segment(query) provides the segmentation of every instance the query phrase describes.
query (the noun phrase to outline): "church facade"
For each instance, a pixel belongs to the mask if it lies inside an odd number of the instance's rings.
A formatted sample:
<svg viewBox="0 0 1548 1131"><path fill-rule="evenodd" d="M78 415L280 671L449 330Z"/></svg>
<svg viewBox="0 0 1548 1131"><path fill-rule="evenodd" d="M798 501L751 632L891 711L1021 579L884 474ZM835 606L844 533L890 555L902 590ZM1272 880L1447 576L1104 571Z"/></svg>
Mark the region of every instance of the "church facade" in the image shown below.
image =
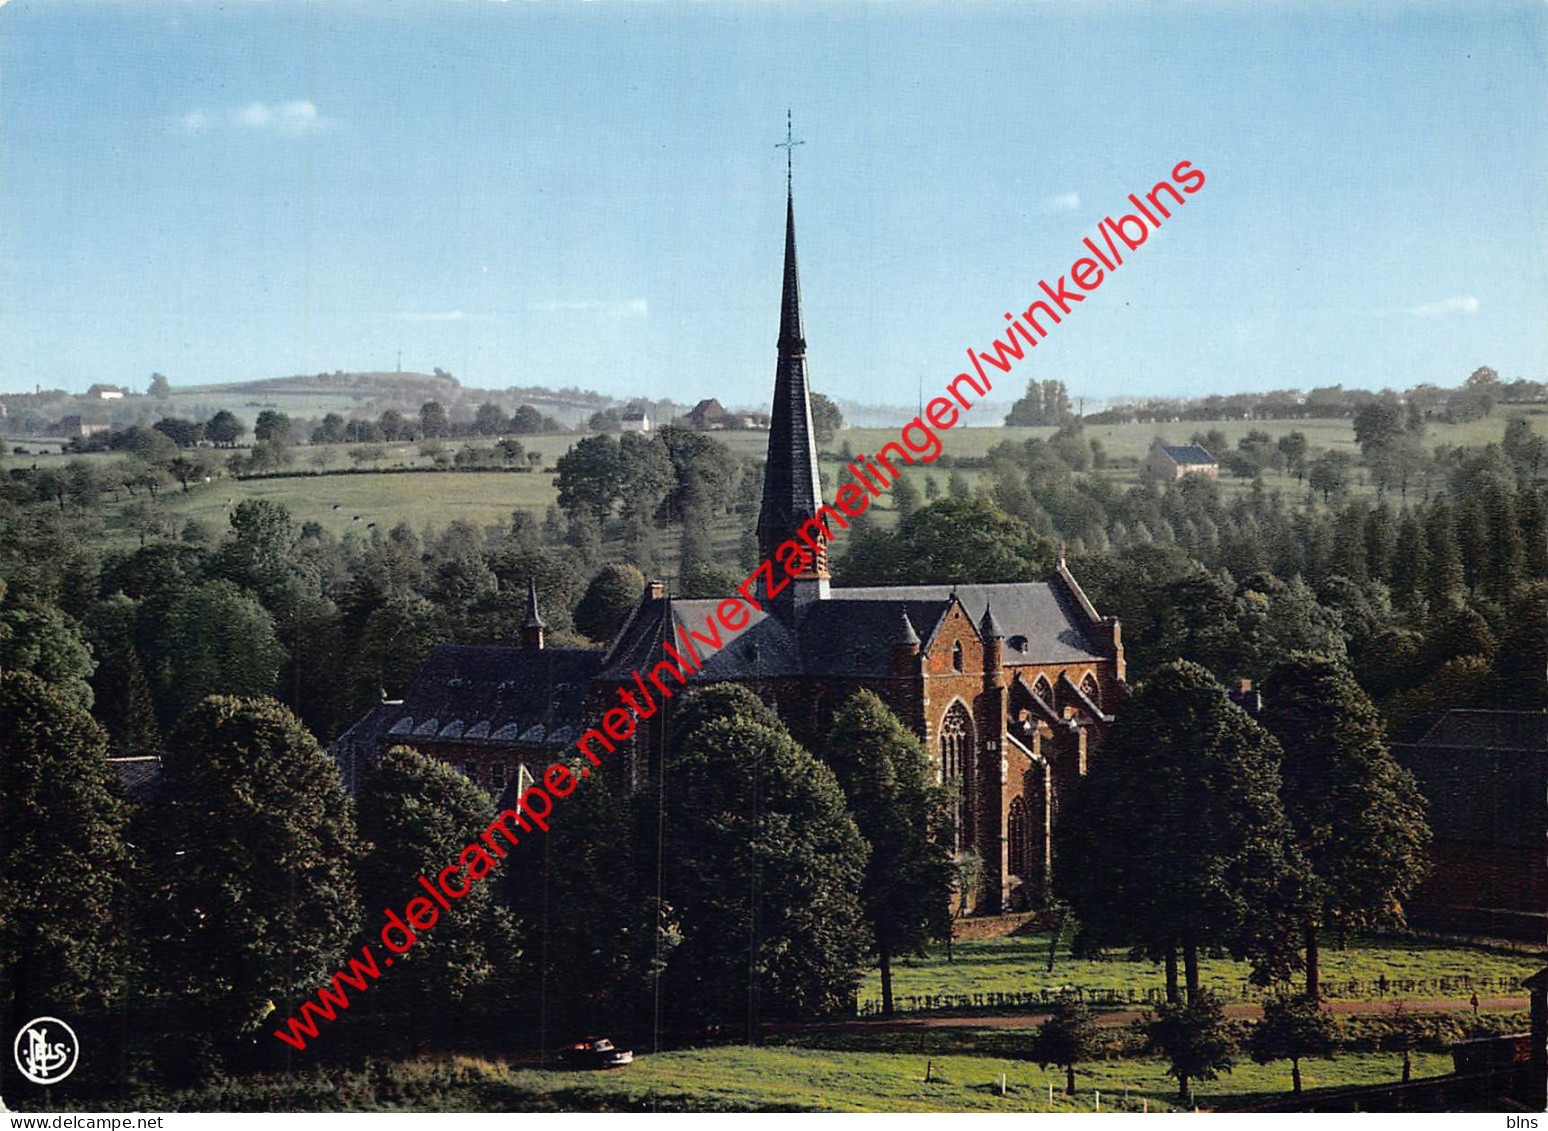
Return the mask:
<svg viewBox="0 0 1548 1131"><path fill-rule="evenodd" d="M760 593L760 609L687 676L689 683L743 682L774 708L797 739L821 757L834 715L848 697L862 689L876 693L927 744L939 780L957 789L956 848L981 856L983 882L971 901L978 911L999 911L1046 887L1051 872L1050 829L1061 799L1101 750L1104 735L1127 691L1120 624L1094 610L1061 556L1047 581L1004 584L834 588L823 545L802 572L775 594ZM386 749L403 743L448 762L497 795L519 787L533 771L574 753L576 739L662 657L661 646L712 618L717 601L675 598L653 580L606 649L547 649L538 595L531 587L517 647L439 645L400 700L384 701L334 743L333 752L351 791ZM788 199L778 359L757 540L765 559L819 513L822 496L807 377L792 197ZM642 789L662 767L673 705L664 695L658 709L609 755L618 789Z"/></svg>

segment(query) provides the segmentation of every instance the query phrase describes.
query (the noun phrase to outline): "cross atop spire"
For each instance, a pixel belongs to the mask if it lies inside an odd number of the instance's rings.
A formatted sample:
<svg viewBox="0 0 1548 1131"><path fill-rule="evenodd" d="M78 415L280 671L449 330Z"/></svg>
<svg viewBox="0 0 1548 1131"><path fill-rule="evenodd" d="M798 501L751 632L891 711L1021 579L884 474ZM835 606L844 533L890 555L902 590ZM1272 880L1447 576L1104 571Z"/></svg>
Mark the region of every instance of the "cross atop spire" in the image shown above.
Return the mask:
<svg viewBox="0 0 1548 1131"><path fill-rule="evenodd" d="M793 129L791 112L787 107L787 137L785 142L776 144L775 148L785 148L787 152L787 197L792 193L792 159L793 148L805 144L804 140L797 140L793 138Z"/></svg>

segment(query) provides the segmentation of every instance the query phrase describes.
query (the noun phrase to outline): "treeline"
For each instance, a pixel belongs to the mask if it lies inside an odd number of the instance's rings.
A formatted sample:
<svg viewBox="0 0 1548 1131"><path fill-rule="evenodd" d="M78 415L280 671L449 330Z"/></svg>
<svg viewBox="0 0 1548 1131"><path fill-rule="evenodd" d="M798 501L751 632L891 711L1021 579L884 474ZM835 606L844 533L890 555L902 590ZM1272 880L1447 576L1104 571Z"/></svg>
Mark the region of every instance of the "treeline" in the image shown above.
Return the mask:
<svg viewBox="0 0 1548 1131"><path fill-rule="evenodd" d="M1176 656L1198 661L1222 679L1262 678L1277 660L1298 649L1343 658L1384 711L1394 732L1408 738L1451 706L1542 708L1548 656L1548 488L1539 477L1541 444L1513 426L1506 445L1441 449L1433 458L1427 497L1356 499L1332 492L1330 505L1291 506L1282 493L1261 487L1229 501L1217 482L1193 477L1172 485L1121 484L1077 470L1091 463L1078 431L996 447L976 491L958 478L945 499L920 508L907 500L899 526L889 532L861 522L835 568L841 584L1025 580L1045 575L1056 540L1069 543L1072 568L1100 610L1121 618L1127 654L1136 680Z"/></svg>
<svg viewBox="0 0 1548 1131"><path fill-rule="evenodd" d="M69 1016L90 1055L70 1079L40 1095L5 1064L6 1097L26 1110L34 1104L163 1104L168 1093L255 1071L435 1051L549 1051L587 1032L607 1032L626 1047L727 1033L755 1042L765 1021L807 1020L850 1010L863 968L945 936L954 870L945 822L954 802L935 782L924 748L874 696L860 693L840 710L823 760L803 749L751 691L725 686L700 690L681 703L666 758L665 791L624 792L607 768L567 797L546 838L526 835L501 854L497 874L419 932L414 948L374 982L333 976L349 955L378 942L384 913L421 891L417 881L457 862L476 874L468 853L497 816L497 802L447 764L402 747L391 750L349 799L335 766L296 716L269 697L206 696L187 707L163 741L158 791L127 799L107 758L108 737L83 706L81 692L35 671L0 669L0 889L0 1006L8 1017ZM322 985L334 996L325 1013L300 1012Z"/></svg>
<svg viewBox="0 0 1548 1131"><path fill-rule="evenodd" d="M1188 398L1153 398L1138 402L1113 404L1102 412L1085 416L1086 423L1105 424L1143 422L1227 420L1349 419L1372 403L1393 403L1409 407L1425 417L1454 423L1486 417L1500 404L1539 404L1548 402L1548 383L1521 379L1503 382L1492 368L1480 367L1459 388L1451 389L1424 382L1403 391L1351 389L1338 385L1317 387L1305 392L1294 389ZM1064 423L1056 419L1038 423Z"/></svg>

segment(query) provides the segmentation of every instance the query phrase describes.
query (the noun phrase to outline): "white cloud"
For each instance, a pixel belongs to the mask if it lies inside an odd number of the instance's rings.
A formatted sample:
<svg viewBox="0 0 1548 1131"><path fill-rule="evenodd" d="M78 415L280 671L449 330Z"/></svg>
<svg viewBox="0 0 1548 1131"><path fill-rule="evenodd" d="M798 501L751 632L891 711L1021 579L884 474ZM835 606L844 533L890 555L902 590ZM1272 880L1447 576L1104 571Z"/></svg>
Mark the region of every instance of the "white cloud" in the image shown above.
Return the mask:
<svg viewBox="0 0 1548 1131"><path fill-rule="evenodd" d="M576 312L608 314L618 316L644 315L648 313L648 304L644 298L618 301L542 301L529 304L529 310L548 313L555 312Z"/></svg>
<svg viewBox="0 0 1548 1131"><path fill-rule="evenodd" d="M1472 296L1455 296L1437 302L1423 303L1410 308L1410 313L1420 317L1436 317L1453 314L1473 315L1477 313L1480 305L1479 300Z"/></svg>
<svg viewBox="0 0 1548 1131"><path fill-rule="evenodd" d="M182 129L190 133L201 133L225 125L289 136L297 136L320 131L328 126L330 122L320 116L316 107L310 100L292 100L273 104L256 101L220 114L213 114L201 108L191 110L181 118Z"/></svg>
<svg viewBox="0 0 1548 1131"><path fill-rule="evenodd" d="M396 321L411 323L445 323L467 321L472 317L461 309L444 311L423 311L401 312L394 315Z"/></svg>
<svg viewBox="0 0 1548 1131"><path fill-rule="evenodd" d="M265 103L254 102L236 113L235 117L240 124L253 128L262 128L268 126L273 119L273 113Z"/></svg>
<svg viewBox="0 0 1548 1131"><path fill-rule="evenodd" d="M1080 199L1077 192L1068 192L1044 198L1040 206L1042 211L1046 213L1074 211L1080 207Z"/></svg>

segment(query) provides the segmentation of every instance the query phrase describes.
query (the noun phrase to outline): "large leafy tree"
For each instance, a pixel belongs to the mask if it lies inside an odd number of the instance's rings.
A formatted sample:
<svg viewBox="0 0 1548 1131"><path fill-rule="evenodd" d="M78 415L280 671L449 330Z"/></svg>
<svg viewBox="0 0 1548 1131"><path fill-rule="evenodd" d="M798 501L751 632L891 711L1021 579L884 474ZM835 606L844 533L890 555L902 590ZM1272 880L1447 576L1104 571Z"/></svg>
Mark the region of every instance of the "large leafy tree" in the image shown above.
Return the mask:
<svg viewBox="0 0 1548 1131"><path fill-rule="evenodd" d="M811 414L817 443L824 446L830 443L845 425L844 417L836 404L828 397L821 393L813 392L810 399Z"/></svg>
<svg viewBox="0 0 1548 1131"><path fill-rule="evenodd" d="M662 898L673 910L680 943L665 972L664 1000L672 1002L680 1020L727 1024L746 1022L749 1041L756 1041L761 1019L804 1019L849 1007L868 940L859 896L868 850L845 807L844 796L832 772L799 745L749 690L729 686L681 717L666 776L675 786L666 797Z"/></svg>
<svg viewBox="0 0 1548 1131"><path fill-rule="evenodd" d="M359 866L359 890L370 923L389 907L401 914L410 899L427 895L416 879L424 875L433 885L444 867L457 864L466 844L477 842L496 814L489 795L448 765L404 746L389 750L361 787L358 799L359 829L367 847ZM439 910L435 927L423 932L392 978L380 986L383 1006L406 1005L412 1043L444 1041L460 1015L465 1018L512 990L510 975L517 957L510 915L497 900L494 885L459 874L448 876L450 887L470 889L446 911Z"/></svg>
<svg viewBox="0 0 1548 1131"><path fill-rule="evenodd" d="M106 735L76 699L32 673L0 669L0 1013L13 1036L33 1016L56 1013L70 1004L100 1002L113 995L121 952L119 943L128 860L123 839L125 819L113 771L106 759Z"/></svg>
<svg viewBox="0 0 1548 1131"><path fill-rule="evenodd" d="M1262 1064L1285 1059L1291 1060L1293 1091L1298 1096L1302 1090L1300 1060L1311 1057L1328 1057L1332 1055L1334 1031L1331 1017L1320 1009L1315 998L1308 996L1276 997L1265 1002L1263 1017L1254 1027L1249 1043L1250 1055L1255 1062Z"/></svg>
<svg viewBox="0 0 1548 1131"><path fill-rule="evenodd" d="M906 516L891 535L869 534L871 541L891 542L890 552L880 552L876 545L867 545L862 552L851 552L838 562L839 579L847 584L988 583L1032 580L1045 575L1053 561L1053 542L1036 535L1026 523L980 498L948 498L939 500Z"/></svg>
<svg viewBox="0 0 1548 1131"><path fill-rule="evenodd" d="M282 504L267 500L246 500L236 505L230 517L231 533L216 556L212 566L215 573L257 593L271 609L284 590L292 584L296 575L294 554L299 532L287 508Z"/></svg>
<svg viewBox="0 0 1548 1131"><path fill-rule="evenodd" d="M561 1040L588 1032L639 1033L648 1030L657 975L674 942L670 912L658 907L654 894L657 833L655 795L644 790L628 799L616 788L612 766L599 771L581 762L569 765L571 793L562 801L563 815L542 838L523 838L501 879L512 904L520 909L518 928L526 981L544 988L547 1036Z"/></svg>
<svg viewBox="0 0 1548 1131"><path fill-rule="evenodd" d="M309 995L335 970L361 919L354 874L358 849L354 813L333 763L293 714L273 700L210 696L187 713L171 737L164 761L164 793L148 825L153 883L146 918L158 936L149 940L163 991L200 1010L206 1030L234 1043L253 1036L268 1009Z"/></svg>
<svg viewBox="0 0 1548 1131"><path fill-rule="evenodd" d="M607 642L612 640L639 599L644 587L644 578L639 570L629 564L611 564L603 567L592 579L573 612L575 629L593 640Z"/></svg>
<svg viewBox="0 0 1548 1131"><path fill-rule="evenodd" d="M848 700L835 719L826 757L844 791L853 818L870 848L861 894L881 974L883 1013L893 1013L891 958L947 936L951 930L950 899L953 876L951 852L951 805L949 792L933 782L930 761L922 744L873 692L863 691Z"/></svg>
<svg viewBox="0 0 1548 1131"><path fill-rule="evenodd" d="M600 520L609 516L623 489L623 468L617 437L607 434L582 438L556 461L558 498L559 505L571 519L588 514Z"/></svg>
<svg viewBox="0 0 1548 1131"><path fill-rule="evenodd" d="M1146 1024L1146 1034L1150 1048L1168 1061L1167 1073L1178 1080L1179 1097L1185 1104L1192 1099L1191 1083L1196 1080L1213 1080L1234 1067L1236 1047L1225 1018L1223 1001L1208 990L1201 990L1186 1003L1171 1001L1162 1004L1156 1016Z"/></svg>
<svg viewBox="0 0 1548 1131"><path fill-rule="evenodd" d="M1198 949L1219 946L1252 961L1258 981L1282 979L1299 959L1294 946L1310 880L1279 797L1279 747L1271 735L1228 699L1223 688L1206 669L1188 662L1166 664L1140 686L1119 716L1099 758L1078 785L1055 826L1055 887L1097 942L1138 946L1167 962L1169 990L1175 997L1175 955L1183 955L1189 1000L1199 995Z"/></svg>
<svg viewBox="0 0 1548 1131"><path fill-rule="evenodd" d="M216 445L233 445L241 435L247 431L247 426L228 410L220 410L204 424L204 435Z"/></svg>
<svg viewBox="0 0 1548 1131"><path fill-rule="evenodd" d="M1345 667L1326 657L1296 652L1278 665L1265 683L1263 723L1282 745L1281 796L1299 846L1314 876L1305 930L1307 995L1314 1000L1318 994L1318 928L1332 925L1343 931L1402 925L1402 901L1425 875L1429 831L1424 818L1424 803L1409 773L1392 758L1376 708Z"/></svg>
<svg viewBox="0 0 1548 1131"><path fill-rule="evenodd" d="M210 694L263 695L272 694L286 652L276 638L273 620L257 599L230 581L219 580L157 595L140 603L137 619L137 641L142 659L149 661L149 676L163 727L169 729L183 713Z"/></svg>
<svg viewBox="0 0 1548 1131"><path fill-rule="evenodd" d="M33 672L84 709L89 709L94 701L90 679L97 666L91 650L69 618L53 605L34 600L6 600L0 591L0 668Z"/></svg>
<svg viewBox="0 0 1548 1131"><path fill-rule="evenodd" d="M1042 1067L1053 1064L1063 1067L1066 1072L1066 1094L1075 1095L1075 1066L1094 1057L1098 1047L1097 1027L1086 1008L1073 994L1066 992L1060 994L1049 1017L1036 1030L1030 1057Z"/></svg>

